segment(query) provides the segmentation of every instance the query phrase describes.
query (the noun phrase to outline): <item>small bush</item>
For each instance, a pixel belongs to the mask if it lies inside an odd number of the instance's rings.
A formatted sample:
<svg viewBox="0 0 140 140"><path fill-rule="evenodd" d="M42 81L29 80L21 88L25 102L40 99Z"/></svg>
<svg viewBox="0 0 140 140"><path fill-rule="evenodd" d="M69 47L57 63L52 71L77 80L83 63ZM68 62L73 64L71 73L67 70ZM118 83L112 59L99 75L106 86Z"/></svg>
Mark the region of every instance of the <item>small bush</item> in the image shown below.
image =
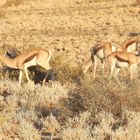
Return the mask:
<svg viewBox="0 0 140 140"><path fill-rule="evenodd" d="M43 123L45 133L46 132L53 133L59 130L60 128L60 126L56 118L51 114L52 115L50 115L47 117L41 120L42 124Z"/></svg>
<svg viewBox="0 0 140 140"><path fill-rule="evenodd" d="M24 119L22 119L21 121L20 119L19 125L17 131L19 138L23 140L29 140L27 139L32 140L41 140L41 133L40 135L37 129L36 130L32 123L30 123Z"/></svg>
<svg viewBox="0 0 140 140"><path fill-rule="evenodd" d="M82 73L82 71L81 67L71 67L68 62L66 63L67 62L62 62L66 59L60 56L56 56L54 59L54 62L52 62L52 66L55 70L57 77L56 79L62 83L64 83L72 81L77 81L80 77Z"/></svg>
<svg viewBox="0 0 140 140"><path fill-rule="evenodd" d="M87 122L90 116L90 113L88 112L84 112L86 113L83 113L76 117L71 119L68 119L68 121L64 127L62 133L62 139L65 140L92 140L91 131L92 133L91 128L88 124Z"/></svg>

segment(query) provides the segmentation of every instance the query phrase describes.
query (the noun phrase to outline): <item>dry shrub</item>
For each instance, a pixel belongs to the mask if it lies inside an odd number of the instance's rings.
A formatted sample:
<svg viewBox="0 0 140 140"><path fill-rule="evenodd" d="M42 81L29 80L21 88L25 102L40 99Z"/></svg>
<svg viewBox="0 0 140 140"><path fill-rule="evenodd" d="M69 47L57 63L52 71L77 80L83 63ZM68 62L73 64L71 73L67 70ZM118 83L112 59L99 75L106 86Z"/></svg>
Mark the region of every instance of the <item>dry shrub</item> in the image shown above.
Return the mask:
<svg viewBox="0 0 140 140"><path fill-rule="evenodd" d="M5 97L6 97L11 94L14 93L18 93L20 91L20 87L19 87L17 82L12 81L12 83L10 80L6 79L2 79L0 82L0 94Z"/></svg>
<svg viewBox="0 0 140 140"><path fill-rule="evenodd" d="M0 91L1 99L2 99L4 100L0 102L0 106L2 107L1 109L2 111L5 110L9 112L9 111L13 111L13 112L19 109L18 106L18 100L19 102L17 95L16 97L15 93L19 92L20 89L18 85L16 84L18 83L14 83L13 81L13 83L7 80L4 80L0 82Z"/></svg>
<svg viewBox="0 0 140 140"><path fill-rule="evenodd" d="M44 128L43 129L44 132L54 133L60 129L60 127L59 123L56 118L57 117L54 117L51 113L48 117L41 119L41 121L43 125Z"/></svg>
<svg viewBox="0 0 140 140"><path fill-rule="evenodd" d="M9 68L6 66L4 66L1 71L3 71L1 73L1 77L5 79L8 79L14 81L18 81L19 74L19 70L14 70L16 69ZM24 79L24 78L23 77L23 79Z"/></svg>
<svg viewBox="0 0 140 140"><path fill-rule="evenodd" d="M9 88L11 89L5 88L12 94L8 97L7 98L7 102L10 107L10 103L13 106L17 106L17 103L20 107L31 110L33 109L37 109L38 108L39 110L43 109L48 110L46 109L52 107L50 106L55 106L59 105L59 100L63 98L67 98L68 91L66 87L62 85L58 82L54 82L47 85L42 86L40 85L35 85L31 83L28 83L26 84L18 90L18 88L10 88L10 85ZM15 87L17 87L16 85Z"/></svg>
<svg viewBox="0 0 140 140"><path fill-rule="evenodd" d="M62 85L60 82L56 82L48 83L48 85L42 85L44 86L39 85L35 85L32 83L28 83L21 87L18 86L18 83L11 82L7 80L4 80L0 82L0 88L1 102L1 106L4 99L5 100L6 100L8 108L12 110L17 109L19 109L16 107L22 107L22 108L31 110L34 109L39 109L39 110L47 108L55 107L60 105L60 100L67 98L68 98L68 91L69 91L66 85Z"/></svg>
<svg viewBox="0 0 140 140"><path fill-rule="evenodd" d="M55 69L57 79L56 77L56 79L62 83L71 82L69 81L74 81L78 80L81 74L82 74L82 70L81 67L74 67L70 66L68 62L66 62L68 63L62 62L66 59L60 56L56 56L54 59L54 62L53 60L52 65L53 69Z"/></svg>
<svg viewBox="0 0 140 140"><path fill-rule="evenodd" d="M92 140L91 132L91 128L90 125L88 125L87 121L89 120L90 114L89 112L85 112L80 114L78 115L80 116L75 116L77 117L70 119L72 118L69 118L63 129L62 134L62 139L65 140Z"/></svg>
<svg viewBox="0 0 140 140"><path fill-rule="evenodd" d="M58 114L60 111L61 106L63 99L64 101L67 97L68 99L68 91L69 91L67 87L58 82L48 83L48 85L42 85L44 86L39 85L35 85L32 83L28 83L23 86L24 87L19 87L17 84L11 83L11 85L9 81L1 82L0 86L2 89L1 93L2 97L5 96L4 99L6 102L6 107L5 109L8 111L17 111L21 109L22 110L34 111L34 110L38 112L39 114L39 116L43 116L45 117L49 115L51 113L56 116L58 116ZM1 104L2 109L4 109L5 104L5 102ZM24 111L23 114L26 114ZM28 118L32 118L31 117L27 117ZM25 119L26 117L24 116Z"/></svg>
<svg viewBox="0 0 140 140"><path fill-rule="evenodd" d="M133 111L140 111L139 107L140 101L139 94L140 96L139 91L140 90L139 87L140 82L139 79L135 80L131 82L127 83L126 87L124 84L123 86L125 87L121 88L123 89L115 92L117 93L115 93L119 99L121 103L123 106L128 108Z"/></svg>
<svg viewBox="0 0 140 140"><path fill-rule="evenodd" d="M39 133L37 129L36 130L32 123L29 122L24 119L23 119L19 121L19 125L17 131L17 133L19 137L19 139L26 140L28 139L33 140L41 140L41 134Z"/></svg>
<svg viewBox="0 0 140 140"><path fill-rule="evenodd" d="M113 91L112 87L107 86L108 82L106 79L100 78L92 79L92 77L86 77L81 79L81 84L78 88L78 86L75 88L71 90L68 104L69 108L70 109L75 112L83 111L88 110L88 111L93 113L94 114L99 111L103 110L107 112L111 112L114 116L119 117L121 116L122 111L122 107L121 103L119 99L115 94L115 91ZM116 90L115 88L114 90Z"/></svg>
<svg viewBox="0 0 140 140"><path fill-rule="evenodd" d="M135 111L135 106L130 107L130 103L136 101L137 108L139 104L136 100L139 95L139 81L134 82L127 85L120 86L119 84L114 83L108 83L107 79L100 77L93 79L91 77L87 77L82 79L80 85L76 84L70 85L66 87L59 83L58 82L50 83L47 85L42 86L38 85L26 84L22 87L18 88L16 83L12 83L7 80L0 82L1 96L5 99L1 101L6 101L7 106L1 111L0 120L0 132L8 139L12 138L29 139L41 139L41 133L36 128L33 124L40 122L44 125L40 129L47 132L56 133L58 129L61 133L63 139L79 139L83 140L85 139L90 140L95 139L99 140L108 139L131 139L132 137L136 140L139 138L139 127L140 123L139 121L140 113ZM57 117L47 114L47 118L42 118L41 109L41 105L48 110L46 103L50 102L55 103L60 110L64 112L65 110L65 119L63 122L59 122L62 114L60 112ZM71 91L70 94L69 99L65 100L64 109L59 99L65 96L67 97L68 89ZM70 119L67 113L70 111L74 114L79 114L79 115ZM3 89L9 92L10 94L4 97ZM130 112L129 108L134 109ZM36 111L36 107L38 107L38 112ZM85 112L83 114L78 112ZM88 113L83 111L85 111L88 110ZM134 99L132 95L132 94L134 94Z"/></svg>
<svg viewBox="0 0 140 140"><path fill-rule="evenodd" d="M113 124L115 121L111 113L106 113L103 111L101 112L97 114L96 113L95 119L96 117L99 123L98 124L94 126L92 133L92 134L94 138L94 139L99 140L107 139L111 139L112 129L113 128L111 128Z"/></svg>
<svg viewBox="0 0 140 140"><path fill-rule="evenodd" d="M4 138L5 136L7 140L8 140L9 137L9 140L11 136L14 136L15 131L14 127L16 123L15 118L15 112L13 112L1 111L0 120L0 127L1 125L0 129L0 133L3 134Z"/></svg>
<svg viewBox="0 0 140 140"><path fill-rule="evenodd" d="M132 139L138 140L139 136L139 120L137 123L140 113L133 112L129 111L126 109L124 109L123 112L123 116L121 120L120 119L116 120L111 113L109 113L102 111L98 113L97 112L92 120L90 117L90 113L87 112L83 113L76 117L68 120L65 125L62 132L62 137L64 140L67 139L71 140L72 139L82 139L80 140L88 139L86 140L94 139L98 140L111 139L118 140L116 139L121 139L128 140L134 138ZM115 126L115 131L114 129Z"/></svg>
<svg viewBox="0 0 140 140"><path fill-rule="evenodd" d="M139 108L140 99L139 96L139 82L140 82L137 78L133 81L132 82L127 80L127 78L122 80L119 84L118 82L114 80L110 81L109 82L107 78L99 77L95 79L92 78L92 75L88 76L90 77L87 76L83 79L81 79L82 85L78 90L79 92L77 95L81 97L82 101L84 108L85 108L91 111L95 112L95 110L103 110L107 112L110 112L116 116L121 116L123 107L126 107L132 110L133 111L140 111ZM76 97L75 100L76 102Z"/></svg>
<svg viewBox="0 0 140 140"><path fill-rule="evenodd" d="M37 113L33 111L16 110L16 111L11 110L4 108L6 109L2 111L0 117L0 127L1 125L0 129L1 133L8 139L12 138L11 137L15 138L20 137L20 138L23 137L27 137L26 133L27 133L26 131L28 131L28 137L30 138L34 136L33 135L38 137L37 133L38 133L34 126L31 124L38 121ZM36 132L34 134L30 135L32 132ZM27 138L23 138L21 139L25 139ZM6 107L9 108L9 106ZM24 120L24 124L23 122Z"/></svg>
<svg viewBox="0 0 140 140"><path fill-rule="evenodd" d="M15 112L11 113L4 113L4 115L1 115L0 123L1 125L0 130L1 134L2 134L8 139L10 139L12 137L16 139L17 138L23 139L24 140L24 139L39 140L41 139L41 136L38 131L33 125L31 122L27 121L24 117L25 115L19 118L19 116L17 117ZM31 115L34 115L30 113L30 117L32 117ZM3 116L3 121L2 119Z"/></svg>
<svg viewBox="0 0 140 140"><path fill-rule="evenodd" d="M139 128L139 117L140 113L132 112L126 109L123 109L123 119L125 120L121 120L124 122L122 122L113 118L112 114L103 112L101 112L95 116L100 120L98 125L95 126L92 132L93 132L93 135L94 139L99 140L107 139L111 139L118 140L116 139L131 140L131 139L138 140L139 138L139 132L138 134ZM113 128L114 126L114 124L118 124L118 125L115 130L115 132ZM126 119L126 123L125 121Z"/></svg>

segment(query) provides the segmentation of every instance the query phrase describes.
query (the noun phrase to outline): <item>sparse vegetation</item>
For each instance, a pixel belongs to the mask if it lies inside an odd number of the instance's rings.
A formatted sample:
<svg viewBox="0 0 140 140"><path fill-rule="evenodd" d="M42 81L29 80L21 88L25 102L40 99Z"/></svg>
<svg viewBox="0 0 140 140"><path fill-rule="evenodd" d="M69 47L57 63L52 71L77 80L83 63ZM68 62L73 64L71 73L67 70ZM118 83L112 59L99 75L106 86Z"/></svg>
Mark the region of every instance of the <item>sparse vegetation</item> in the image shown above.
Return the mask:
<svg viewBox="0 0 140 140"><path fill-rule="evenodd" d="M110 140L108 139L116 140L120 139L127 140L131 139L138 140L140 136L139 132L140 130L140 111L139 104L140 106L139 89L140 78L139 71L137 75L138 78L131 82L128 76L128 72L124 69L119 73L120 85L113 78L111 82L108 79L107 68L104 77L100 65L100 61L97 70L97 78L93 79L92 66L89 71L88 75L84 76L81 69L82 64L90 55L89 50L95 43L103 41L111 41L119 44L128 37L129 32L139 32L140 26L139 22L140 20L140 15L139 5L132 5L129 3L135 3L139 4L139 1L116 1L118 0L110 1L104 0L104 2L91 0L72 0L64 2L60 0L56 1L52 1L48 0L51 3L46 3L47 0L38 0L33 1L23 0L7 0L0 12L0 33L1 43L7 43L16 47L21 51L37 47L48 48L52 51L53 57L51 61L51 65L56 73L56 81L47 83L44 85L28 83L24 80L23 84L20 88L18 85L18 71L10 70L6 68L0 70L0 139L7 140L17 139L24 140L58 139L67 140ZM34 76L33 67L30 73L31 80ZM0 48L0 52L2 55L4 51ZM38 70L42 71L39 67Z"/></svg>
<svg viewBox="0 0 140 140"><path fill-rule="evenodd" d="M20 4L24 1L22 0L7 0L5 4L4 3L4 7L15 6L21 5Z"/></svg>

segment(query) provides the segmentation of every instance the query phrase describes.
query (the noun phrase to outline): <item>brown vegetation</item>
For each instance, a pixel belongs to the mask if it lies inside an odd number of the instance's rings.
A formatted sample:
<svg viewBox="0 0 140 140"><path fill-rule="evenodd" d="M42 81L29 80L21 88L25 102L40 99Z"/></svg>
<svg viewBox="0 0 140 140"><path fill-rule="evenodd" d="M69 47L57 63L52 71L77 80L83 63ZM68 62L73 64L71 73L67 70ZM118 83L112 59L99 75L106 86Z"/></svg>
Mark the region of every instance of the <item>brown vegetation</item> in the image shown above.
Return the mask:
<svg viewBox="0 0 140 140"><path fill-rule="evenodd" d="M50 49L53 53L53 57L51 61L51 65L56 73L57 81L48 83L43 85L28 83L24 80L22 87L17 87L17 73L7 72L6 75L4 70L0 70L0 139L9 140L16 139L25 140L23 139L38 140L48 139L79 140L94 140L107 140L111 139L115 140L120 139L127 140L131 139L138 140L140 136L139 132L140 130L140 106L139 90L140 76L138 71L137 79L131 81L126 75L129 73L124 69L119 73L120 85L113 79L109 81L107 76L108 70L105 70L105 75L103 75L99 61L99 66L97 69L97 77L93 80L93 69L91 68L86 76L83 75L81 70L83 62L89 57L90 53L89 51L91 47L98 42L106 41L118 43L119 44L128 37L129 32L139 32L140 26L139 22L140 20L140 15L139 5L132 5L123 1L113 1L96 3L91 0L71 0L65 6L65 3L61 5L61 0L58 1L60 2L57 9L50 9L54 6L48 8L47 5L43 4L43 0L38 2L40 4L33 3L32 0L28 1L10 0L12 1L7 1L7 5L2 10L0 29L0 33L1 43L10 44L17 47L22 53L26 49L38 47ZM0 47L0 53L4 52ZM59 6L63 6L63 8L58 8Z"/></svg>

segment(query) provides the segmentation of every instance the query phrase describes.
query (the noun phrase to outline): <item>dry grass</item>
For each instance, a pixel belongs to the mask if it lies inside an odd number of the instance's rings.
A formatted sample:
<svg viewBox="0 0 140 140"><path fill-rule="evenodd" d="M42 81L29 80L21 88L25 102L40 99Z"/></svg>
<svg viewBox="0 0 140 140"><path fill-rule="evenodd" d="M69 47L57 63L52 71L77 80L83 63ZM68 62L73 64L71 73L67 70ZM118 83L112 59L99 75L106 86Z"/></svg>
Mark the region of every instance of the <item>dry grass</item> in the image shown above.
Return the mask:
<svg viewBox="0 0 140 140"><path fill-rule="evenodd" d="M0 33L1 43L7 43L17 47L21 51L37 47L48 48L53 52L53 58L50 63L56 73L57 81L48 83L45 85L35 85L24 80L22 87L18 87L18 72L4 69L0 71L0 139L8 140L13 139L34 139L38 140L48 138L48 139L55 138L58 134L60 139L68 140L75 139L100 140L107 139L105 140L114 139L112 140L122 139L127 140L131 139L138 140L139 138L140 112L139 103L140 105L139 90L139 75L138 73L136 80L131 82L128 76L128 72L125 70L119 74L120 84L119 84L113 79L109 82L107 75L103 76L100 66L100 61L97 70L97 78L93 80L92 66L87 77L82 75L81 67L83 63L90 56L89 49L98 41L112 41L119 44L128 37L129 32L138 32L140 28L139 5L131 6L131 4L125 0L121 1L99 2L83 0L71 0L63 3L59 0L44 4L45 0L40 1L36 4L37 1L17 0L8 0L4 7L0 13L1 20L0 29L1 27ZM34 74L30 74L32 80ZM0 53L4 53L1 49Z"/></svg>
<svg viewBox="0 0 140 140"><path fill-rule="evenodd" d="M113 3L117 1L118 0L70 0L66 1L60 0L52 0L54 1L46 0L5 0L5 1L3 0L0 4L0 6L5 7L21 7L25 6L27 7L31 7L38 6L36 5L43 7L41 6L45 7L44 6L51 8L56 8L69 7L82 6L80 5L84 6L88 6L92 4L98 3L102 2L100 3L107 3L111 2ZM130 4L130 0L121 0L120 3L125 5L129 2ZM139 4L139 0L135 0L131 1L131 3L134 3Z"/></svg>
<svg viewBox="0 0 140 140"><path fill-rule="evenodd" d="M68 121L65 125L62 132L62 139L65 140L69 139L70 140L76 139L79 140L77 139L83 140L87 139L90 140L92 139L91 134L91 129L90 125L88 125L87 121L88 121L90 114L89 112L84 112L86 113L81 114L78 116L77 117L68 119Z"/></svg>
<svg viewBox="0 0 140 140"><path fill-rule="evenodd" d="M90 76L85 78L81 78L80 83L62 85L58 82L54 82L44 86L27 84L20 88L17 86L17 82L13 83L9 80L5 80L1 81L0 86L0 92L1 98L0 102L1 108L0 124L1 124L0 130L4 137L8 138L12 137L22 139L41 139L41 134L48 133L52 133L48 136L54 137L57 133L61 134L62 139L89 139L87 140L96 139L130 139L135 136L135 139L137 140L139 136L139 111L139 79L133 83L130 82L126 84L127 80L122 82L121 85L113 82L111 83L105 78L99 77L93 80Z"/></svg>

